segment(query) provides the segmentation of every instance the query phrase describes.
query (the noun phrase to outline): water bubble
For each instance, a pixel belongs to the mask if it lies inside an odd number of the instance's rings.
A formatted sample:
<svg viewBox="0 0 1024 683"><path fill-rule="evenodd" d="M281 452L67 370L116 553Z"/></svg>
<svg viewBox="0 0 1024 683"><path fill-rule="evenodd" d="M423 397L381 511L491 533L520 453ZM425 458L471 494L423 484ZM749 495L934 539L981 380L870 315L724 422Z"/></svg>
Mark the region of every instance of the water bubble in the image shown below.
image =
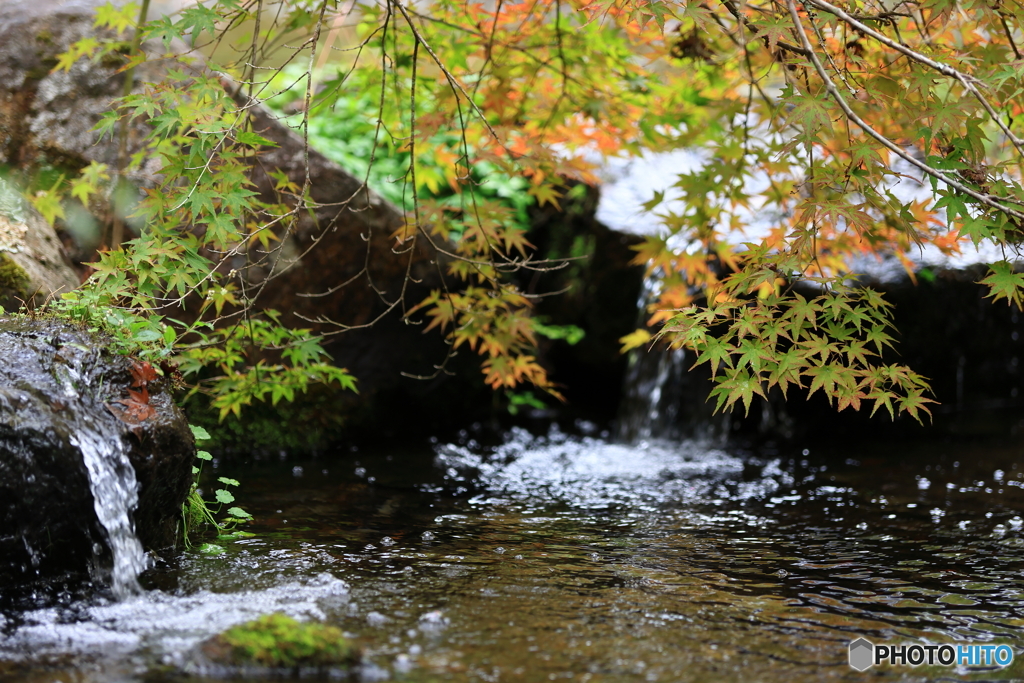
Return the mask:
<svg viewBox="0 0 1024 683"><path fill-rule="evenodd" d="M494 548L494 552L498 554L504 554L507 550L503 547L498 546L500 547Z"/></svg>
<svg viewBox="0 0 1024 683"><path fill-rule="evenodd" d="M299 466L294 466L292 469L292 475L297 478L303 476L304 472L303 467Z"/></svg>
<svg viewBox="0 0 1024 683"><path fill-rule="evenodd" d="M366 476L366 469L363 467L356 467L354 471L354 473L356 476L361 478Z"/></svg>
<svg viewBox="0 0 1024 683"><path fill-rule="evenodd" d="M397 543L391 537L385 536L380 542L381 545L386 547L395 545Z"/></svg>
<svg viewBox="0 0 1024 683"><path fill-rule="evenodd" d="M917 484L920 490L927 490L931 484L930 480L924 477L920 477Z"/></svg>
<svg viewBox="0 0 1024 683"><path fill-rule="evenodd" d="M391 621L390 618L376 611L372 611L367 614L365 618L369 626L376 628L381 626Z"/></svg>
<svg viewBox="0 0 1024 683"><path fill-rule="evenodd" d="M413 666L409 656L405 654L400 654L396 656L394 664L394 670L398 673L404 674L410 672Z"/></svg>
<svg viewBox="0 0 1024 683"><path fill-rule="evenodd" d="M421 538L425 541L430 541L435 539L435 535L429 531L425 531L421 533Z"/></svg>
<svg viewBox="0 0 1024 683"><path fill-rule="evenodd" d="M1005 474L1003 470L997 469L993 474L993 479L997 482L1002 482L1004 478Z"/></svg>
<svg viewBox="0 0 1024 683"><path fill-rule="evenodd" d="M433 610L425 613L419 618L420 630L426 632L440 630L448 626L450 621L441 610Z"/></svg>

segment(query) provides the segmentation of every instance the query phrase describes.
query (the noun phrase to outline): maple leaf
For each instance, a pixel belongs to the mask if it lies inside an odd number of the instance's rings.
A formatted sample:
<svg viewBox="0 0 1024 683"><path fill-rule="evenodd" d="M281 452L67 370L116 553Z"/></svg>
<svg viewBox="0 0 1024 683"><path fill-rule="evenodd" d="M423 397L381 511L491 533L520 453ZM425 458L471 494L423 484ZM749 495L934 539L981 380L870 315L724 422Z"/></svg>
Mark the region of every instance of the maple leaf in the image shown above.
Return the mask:
<svg viewBox="0 0 1024 683"><path fill-rule="evenodd" d="M793 28L792 18L780 14L774 15L763 21L756 23L755 26L759 29L754 38L766 38L770 52L776 52L778 43L780 39L786 40L791 39Z"/></svg>
<svg viewBox="0 0 1024 683"><path fill-rule="evenodd" d="M712 337L707 340L703 350L698 349L699 354L694 366L695 367L706 362L710 362L712 370L712 376L716 376L718 372L719 363L723 362L731 368L732 364L731 352L735 350L733 346L729 344Z"/></svg>
<svg viewBox="0 0 1024 683"><path fill-rule="evenodd" d="M543 184L539 186L532 186L526 191L536 198L540 207L546 203L550 203L556 210L561 210L557 199L563 195L550 184Z"/></svg>
<svg viewBox="0 0 1024 683"><path fill-rule="evenodd" d="M624 354L633 349L646 345L651 339L651 334L645 329L640 328L622 337L618 340L621 345L620 352Z"/></svg>
<svg viewBox="0 0 1024 683"><path fill-rule="evenodd" d="M718 400L716 412L723 407L728 408L741 399L746 413L749 413L749 408L755 393L764 399L765 395L760 379L757 375L752 376L744 369L732 371L729 376L718 383L712 392L712 396L717 396Z"/></svg>
<svg viewBox="0 0 1024 683"><path fill-rule="evenodd" d="M1014 266L1005 260L990 264L991 275L981 281L981 284L989 285L990 291L988 297L992 297L995 302L1004 297L1009 304L1014 304L1020 309L1022 305L1022 289L1024 289L1024 274L1014 272Z"/></svg>
<svg viewBox="0 0 1024 683"><path fill-rule="evenodd" d="M148 403L148 392L145 386L150 382L155 381L159 376L155 368L148 361L133 361L130 366L129 369L133 379L131 386L137 388L141 387L145 395L144 403Z"/></svg>
<svg viewBox="0 0 1024 683"><path fill-rule="evenodd" d="M926 404L935 402L934 400L924 397L921 390L914 389L907 392L907 395L900 398L898 402L900 410L908 412L917 422L924 424L918 411L926 413L931 417L931 413Z"/></svg>
<svg viewBox="0 0 1024 683"><path fill-rule="evenodd" d="M144 388L139 392L128 389L129 399L118 399L106 404L109 411L116 417L126 424L136 426L155 415L157 411L149 403L148 391ZM121 404L124 408L118 408L112 405L114 403Z"/></svg>

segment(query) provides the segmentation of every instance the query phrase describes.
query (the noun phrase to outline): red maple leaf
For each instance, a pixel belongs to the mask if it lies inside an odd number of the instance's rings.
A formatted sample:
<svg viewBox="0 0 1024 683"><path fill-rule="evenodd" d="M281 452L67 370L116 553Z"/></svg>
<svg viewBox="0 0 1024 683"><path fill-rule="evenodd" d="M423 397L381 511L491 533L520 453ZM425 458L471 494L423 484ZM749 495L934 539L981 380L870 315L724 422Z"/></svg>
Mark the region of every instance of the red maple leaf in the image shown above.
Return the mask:
<svg viewBox="0 0 1024 683"><path fill-rule="evenodd" d="M156 370L149 362L143 361L141 362L133 361L130 367L130 371L134 380L131 386L144 388L148 383L157 379L158 375ZM148 397L145 402L148 403Z"/></svg>

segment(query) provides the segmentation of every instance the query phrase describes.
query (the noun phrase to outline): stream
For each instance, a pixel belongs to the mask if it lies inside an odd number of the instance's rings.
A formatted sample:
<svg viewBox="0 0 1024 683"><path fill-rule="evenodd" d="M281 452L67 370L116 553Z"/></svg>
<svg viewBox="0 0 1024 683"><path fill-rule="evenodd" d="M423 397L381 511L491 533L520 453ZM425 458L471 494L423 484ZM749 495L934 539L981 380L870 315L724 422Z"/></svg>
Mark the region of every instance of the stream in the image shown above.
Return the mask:
<svg viewBox="0 0 1024 683"><path fill-rule="evenodd" d="M146 593L126 598L66 596L0 614L0 682L211 681L190 654L201 639L272 610L335 623L354 638L365 654L356 678L368 681L764 681L997 679L1020 676L1024 595L1024 471L1020 445L977 441L839 444L753 453L715 449L694 442L615 444L600 436L569 436L554 430L543 438L515 430L498 447L482 448L471 437L421 450L349 452L309 461L278 460L224 463L215 474L240 479L239 501L257 518L245 531L155 562L140 578ZM1010 643L1017 657L1009 669L876 667L859 674L847 665L847 644L861 635L875 642Z"/></svg>

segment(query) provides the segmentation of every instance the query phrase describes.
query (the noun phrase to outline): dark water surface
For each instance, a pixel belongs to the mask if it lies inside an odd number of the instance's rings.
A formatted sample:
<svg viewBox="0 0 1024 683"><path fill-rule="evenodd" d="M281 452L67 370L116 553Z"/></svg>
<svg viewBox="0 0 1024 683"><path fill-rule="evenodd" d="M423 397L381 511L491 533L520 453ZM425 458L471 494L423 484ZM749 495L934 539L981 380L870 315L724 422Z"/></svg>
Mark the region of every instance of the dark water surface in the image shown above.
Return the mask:
<svg viewBox="0 0 1024 683"><path fill-rule="evenodd" d="M192 551L143 577L152 592L124 603L80 602L0 616L0 681L207 681L194 672L193 647L212 633L271 610L335 622L354 637L365 651L364 680L453 681L762 681L1002 679L1024 676L1024 461L1022 447L986 443L878 444L756 455L727 453L690 443L623 446L557 435L540 440L518 432L487 455L467 446L442 446L433 453L356 453L341 459L226 466L217 472L243 481L238 500L257 518L250 536L216 540L223 553ZM847 643L860 635L878 641L1011 643L1017 659L1008 671L901 667L855 672L846 664Z"/></svg>

